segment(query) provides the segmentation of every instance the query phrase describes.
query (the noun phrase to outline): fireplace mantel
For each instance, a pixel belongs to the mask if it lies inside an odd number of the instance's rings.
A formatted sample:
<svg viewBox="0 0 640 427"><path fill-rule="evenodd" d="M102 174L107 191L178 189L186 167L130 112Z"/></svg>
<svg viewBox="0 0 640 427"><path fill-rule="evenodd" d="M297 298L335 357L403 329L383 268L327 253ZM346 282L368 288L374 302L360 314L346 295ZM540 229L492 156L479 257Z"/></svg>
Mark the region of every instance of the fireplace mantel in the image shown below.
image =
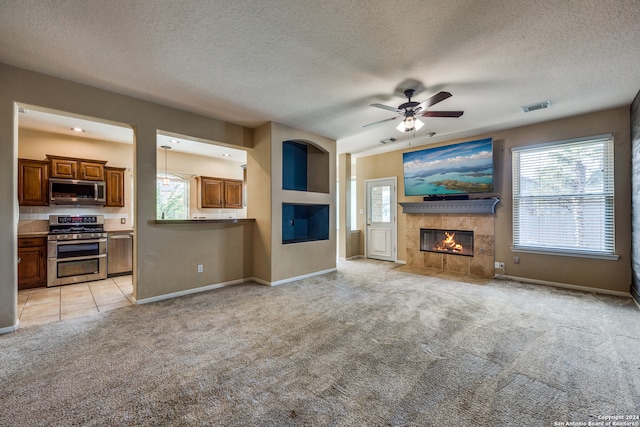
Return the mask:
<svg viewBox="0 0 640 427"><path fill-rule="evenodd" d="M451 200L417 202L403 202L399 203L403 208L403 213L408 214L495 214L495 207L499 201L498 197L488 199Z"/></svg>

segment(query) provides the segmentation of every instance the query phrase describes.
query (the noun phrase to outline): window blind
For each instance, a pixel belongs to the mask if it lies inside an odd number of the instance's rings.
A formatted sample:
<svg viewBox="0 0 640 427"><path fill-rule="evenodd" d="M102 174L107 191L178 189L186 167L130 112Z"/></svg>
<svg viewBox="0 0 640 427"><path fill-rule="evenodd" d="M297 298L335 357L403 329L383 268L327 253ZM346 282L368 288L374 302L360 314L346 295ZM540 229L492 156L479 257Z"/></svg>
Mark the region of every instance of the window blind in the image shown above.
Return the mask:
<svg viewBox="0 0 640 427"><path fill-rule="evenodd" d="M614 235L614 160L612 135L600 136L533 146L520 147L512 149L513 203L513 245L515 250L543 250L600 255L613 255L615 250Z"/></svg>

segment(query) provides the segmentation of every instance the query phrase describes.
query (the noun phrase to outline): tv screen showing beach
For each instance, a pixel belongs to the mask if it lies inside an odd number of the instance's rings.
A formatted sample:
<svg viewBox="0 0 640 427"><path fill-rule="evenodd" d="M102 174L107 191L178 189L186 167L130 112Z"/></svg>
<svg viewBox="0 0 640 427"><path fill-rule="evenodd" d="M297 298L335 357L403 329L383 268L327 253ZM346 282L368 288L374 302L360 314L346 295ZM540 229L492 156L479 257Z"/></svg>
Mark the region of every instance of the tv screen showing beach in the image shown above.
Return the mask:
<svg viewBox="0 0 640 427"><path fill-rule="evenodd" d="M411 152L403 153L403 161L405 196L449 195L454 194L485 193L493 191L493 161L492 138L479 140Z"/></svg>

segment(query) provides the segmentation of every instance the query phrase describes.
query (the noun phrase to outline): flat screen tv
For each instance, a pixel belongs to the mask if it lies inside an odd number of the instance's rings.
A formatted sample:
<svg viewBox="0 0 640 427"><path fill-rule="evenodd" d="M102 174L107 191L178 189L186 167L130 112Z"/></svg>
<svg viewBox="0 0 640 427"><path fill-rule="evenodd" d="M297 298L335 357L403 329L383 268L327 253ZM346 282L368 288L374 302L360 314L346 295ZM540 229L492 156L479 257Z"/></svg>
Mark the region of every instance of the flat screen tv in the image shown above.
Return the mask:
<svg viewBox="0 0 640 427"><path fill-rule="evenodd" d="M403 163L405 196L433 196L462 195L472 193L488 193L493 192L493 147L492 138L479 140L403 153Z"/></svg>

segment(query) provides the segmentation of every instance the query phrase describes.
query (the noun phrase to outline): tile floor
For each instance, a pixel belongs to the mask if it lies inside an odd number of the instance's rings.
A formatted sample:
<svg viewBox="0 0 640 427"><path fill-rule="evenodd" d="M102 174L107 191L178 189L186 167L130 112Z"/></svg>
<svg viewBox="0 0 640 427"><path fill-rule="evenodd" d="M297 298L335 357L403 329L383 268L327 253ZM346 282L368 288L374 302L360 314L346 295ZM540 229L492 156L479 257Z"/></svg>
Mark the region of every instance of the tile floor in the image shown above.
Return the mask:
<svg viewBox="0 0 640 427"><path fill-rule="evenodd" d="M133 290L132 275L109 278L104 280L48 288L44 287L22 290L18 291L18 312L21 328L33 325L54 322L60 320L93 315L97 313L133 304L132 294Z"/></svg>

